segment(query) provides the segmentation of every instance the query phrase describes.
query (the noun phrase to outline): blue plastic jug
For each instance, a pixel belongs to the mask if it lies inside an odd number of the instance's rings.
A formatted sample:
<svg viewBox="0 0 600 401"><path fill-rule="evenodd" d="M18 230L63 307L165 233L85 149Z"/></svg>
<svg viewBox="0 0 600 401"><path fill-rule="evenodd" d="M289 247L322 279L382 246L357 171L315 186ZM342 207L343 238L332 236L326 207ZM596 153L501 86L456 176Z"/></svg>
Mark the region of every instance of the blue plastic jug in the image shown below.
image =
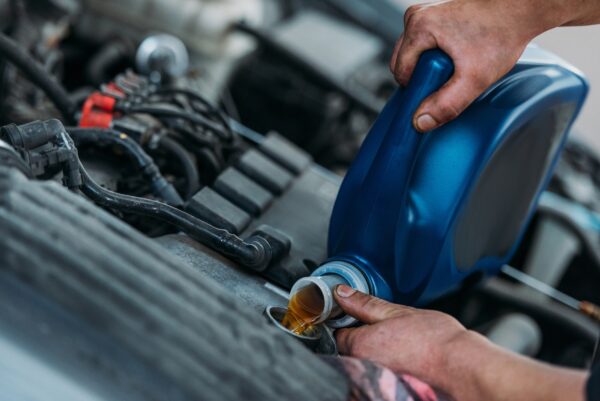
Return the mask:
<svg viewBox="0 0 600 401"><path fill-rule="evenodd" d="M442 86L454 74L451 60L440 50L427 51L422 55L407 87L396 91L373 126L340 189L331 219L328 244L329 260L315 274L347 274L340 266L349 267L364 274L371 294L405 304L422 304L456 287L468 276L476 272L495 273L511 258L553 169L572 123L584 102L589 87L582 75L557 57L537 47L530 46L511 72L491 87L454 121L427 134L418 133L412 126L413 115L421 101Z"/></svg>

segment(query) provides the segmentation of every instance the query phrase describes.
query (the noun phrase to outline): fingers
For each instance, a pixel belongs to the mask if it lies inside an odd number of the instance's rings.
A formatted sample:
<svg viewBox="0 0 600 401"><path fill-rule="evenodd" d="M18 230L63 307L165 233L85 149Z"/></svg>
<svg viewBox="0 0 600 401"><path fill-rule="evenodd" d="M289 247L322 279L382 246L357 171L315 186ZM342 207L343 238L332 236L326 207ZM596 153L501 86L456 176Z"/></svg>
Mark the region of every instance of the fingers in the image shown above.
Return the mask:
<svg viewBox="0 0 600 401"><path fill-rule="evenodd" d="M489 85L473 77L467 77L457 72L441 89L425 99L416 112L414 116L413 124L418 131L423 132L428 132L454 119L472 103L485 89Z"/></svg>
<svg viewBox="0 0 600 401"><path fill-rule="evenodd" d="M353 329L340 329L335 332L337 347L340 354L348 355L352 355L353 349L356 339L359 334L359 329L355 328Z"/></svg>
<svg viewBox="0 0 600 401"><path fill-rule="evenodd" d="M366 324L372 324L388 318L394 317L413 310L412 308L398 305L387 302L383 300L357 291L347 286L341 285L336 288L335 297L338 304L347 314Z"/></svg>
<svg viewBox="0 0 600 401"><path fill-rule="evenodd" d="M420 56L426 50L437 47L437 42L418 11L423 8L420 6L412 6L405 12L405 30L397 44L390 64L390 68L396 80L405 87L408 83Z"/></svg>
<svg viewBox="0 0 600 401"><path fill-rule="evenodd" d="M416 34L409 36L404 36L400 47L397 53L395 65L393 72L395 78L398 83L405 86L407 85L414 70L421 54L425 51L437 47L435 38L426 32L422 34Z"/></svg>
<svg viewBox="0 0 600 401"><path fill-rule="evenodd" d="M393 75L395 73L397 58L403 41L404 35L402 34L396 43L395 47L394 48L389 68Z"/></svg>

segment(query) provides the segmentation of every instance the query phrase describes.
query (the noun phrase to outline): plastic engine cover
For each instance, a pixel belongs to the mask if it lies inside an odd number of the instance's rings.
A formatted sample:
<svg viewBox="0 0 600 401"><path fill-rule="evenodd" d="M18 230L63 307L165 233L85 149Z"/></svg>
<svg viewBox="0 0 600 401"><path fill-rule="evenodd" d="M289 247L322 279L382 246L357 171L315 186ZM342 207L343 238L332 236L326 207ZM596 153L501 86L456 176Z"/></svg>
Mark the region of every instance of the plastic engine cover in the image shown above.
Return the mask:
<svg viewBox="0 0 600 401"><path fill-rule="evenodd" d="M511 72L490 88L454 121L427 134L419 134L412 126L412 116L423 99L443 85L453 73L452 61L438 49L423 54L408 86L394 94L372 128L341 187L331 219L328 248L330 260L342 260L354 264L366 274L374 295L408 304L422 304L452 289L474 272L495 273L513 254L551 173L570 128L586 97L588 86L583 76L557 57L531 45Z"/></svg>

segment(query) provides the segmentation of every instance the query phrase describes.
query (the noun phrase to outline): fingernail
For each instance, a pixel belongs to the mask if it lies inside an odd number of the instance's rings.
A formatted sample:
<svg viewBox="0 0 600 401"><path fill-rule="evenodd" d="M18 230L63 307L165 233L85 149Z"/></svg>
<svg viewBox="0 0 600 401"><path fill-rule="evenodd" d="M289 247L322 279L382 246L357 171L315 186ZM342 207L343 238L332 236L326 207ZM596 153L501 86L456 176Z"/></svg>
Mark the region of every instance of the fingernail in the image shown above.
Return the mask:
<svg viewBox="0 0 600 401"><path fill-rule="evenodd" d="M416 127L419 131L423 132L427 132L433 130L438 124L437 122L431 115L427 114L423 114L419 116L418 116L416 120Z"/></svg>
<svg viewBox="0 0 600 401"><path fill-rule="evenodd" d="M338 285L336 288L336 292L338 296L343 298L347 298L353 295L356 291L356 290L348 286L344 285Z"/></svg>

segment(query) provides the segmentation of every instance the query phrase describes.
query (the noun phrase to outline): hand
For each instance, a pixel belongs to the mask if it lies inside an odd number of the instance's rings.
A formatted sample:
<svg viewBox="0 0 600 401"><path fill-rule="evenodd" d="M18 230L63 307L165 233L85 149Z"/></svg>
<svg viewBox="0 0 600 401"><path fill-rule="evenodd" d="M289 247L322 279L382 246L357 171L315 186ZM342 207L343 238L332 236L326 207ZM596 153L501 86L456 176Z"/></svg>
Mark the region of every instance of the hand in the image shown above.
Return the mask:
<svg viewBox="0 0 600 401"><path fill-rule="evenodd" d="M439 48L448 54L454 62L455 72L445 86L425 100L415 113L413 124L418 131L427 132L455 118L492 84L508 72L516 63L529 41L544 31L568 22L564 2L552 0L447 0L409 7L404 16L405 30L396 45L390 64L391 71L402 86L408 83L421 53L428 49Z"/></svg>
<svg viewBox="0 0 600 401"><path fill-rule="evenodd" d="M362 327L337 330L336 335L339 353L373 361L389 368L397 374L410 374L444 392L457 401L480 400L492 401L497 400L583 400L586 376L584 372L558 368L511 353L496 346L480 335L468 330L452 317L441 312L416 309L389 303L385 301L356 291L346 286L337 286L335 293L336 302L344 311L366 324Z"/></svg>
<svg viewBox="0 0 600 401"><path fill-rule="evenodd" d="M389 368L397 374L410 374L448 393L450 385L441 374L447 364L448 355L464 353L469 346L469 342L478 342L479 336L466 330L459 322L450 316L436 311L421 310L409 307L392 304L380 299L355 291L347 286L339 286L336 290L336 300L344 311L367 325L356 328L337 330L336 335L340 353L373 361Z"/></svg>

